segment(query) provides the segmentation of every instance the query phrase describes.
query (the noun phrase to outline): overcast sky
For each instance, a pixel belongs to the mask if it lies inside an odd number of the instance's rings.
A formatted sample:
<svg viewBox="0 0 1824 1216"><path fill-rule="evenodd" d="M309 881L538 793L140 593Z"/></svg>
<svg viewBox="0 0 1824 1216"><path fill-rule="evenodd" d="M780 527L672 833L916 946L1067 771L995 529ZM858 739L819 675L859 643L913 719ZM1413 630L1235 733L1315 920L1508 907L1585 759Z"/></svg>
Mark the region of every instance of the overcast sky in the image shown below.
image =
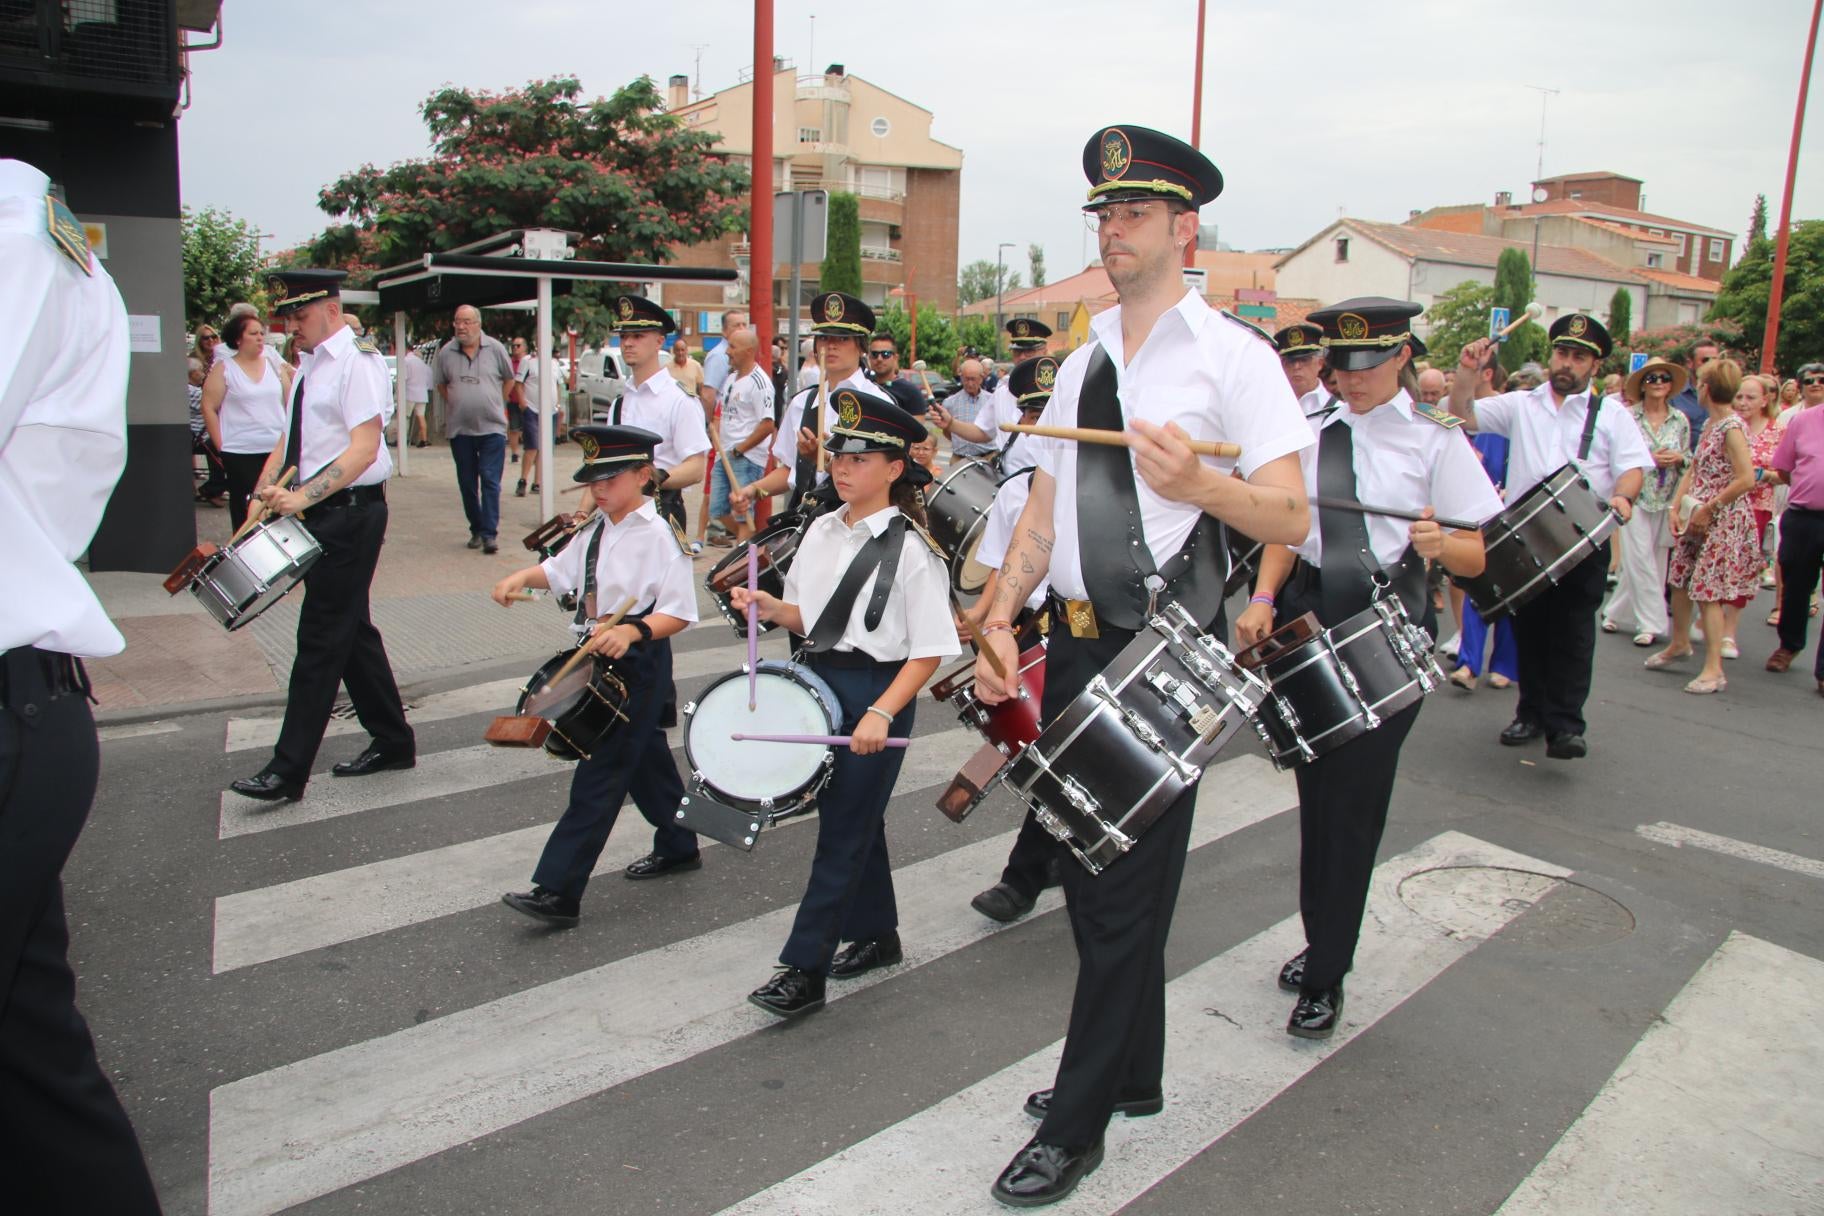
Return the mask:
<svg viewBox="0 0 1824 1216"><path fill-rule="evenodd" d="M1697 0L1534 6L1467 0L1402 0L1394 5L1335 5L1326 0L1209 0L1201 144L1227 178L1225 194L1201 213L1238 250L1298 245L1340 214L1392 222L1429 205L1490 201L1499 189L1524 201L1537 159L1542 97L1526 85L1560 89L1546 104L1545 174L1609 168L1645 180L1645 209L1741 234L1758 191L1777 216L1810 5L1803 0L1756 0L1732 6ZM427 140L417 107L443 83L497 90L556 75L576 74L590 94L606 94L639 75L699 74L705 94L731 85L752 60L752 5L712 0L683 5L557 0L278 4L227 0L225 46L194 57L193 105L180 122L184 202L230 209L286 248L328 222L313 204L319 188L351 168L423 155ZM1081 145L1097 127L1117 121L1189 136L1196 0L1043 0L1016 26L1006 6L938 0L896 7L780 0L775 9L775 51L809 73L833 62L934 112L933 136L963 149L961 260L993 259L1000 241L1022 271L1028 242L1044 245L1051 279L1075 272L1094 247L1082 224ZM1824 216L1824 129L1814 89L1795 196L1795 219Z"/></svg>

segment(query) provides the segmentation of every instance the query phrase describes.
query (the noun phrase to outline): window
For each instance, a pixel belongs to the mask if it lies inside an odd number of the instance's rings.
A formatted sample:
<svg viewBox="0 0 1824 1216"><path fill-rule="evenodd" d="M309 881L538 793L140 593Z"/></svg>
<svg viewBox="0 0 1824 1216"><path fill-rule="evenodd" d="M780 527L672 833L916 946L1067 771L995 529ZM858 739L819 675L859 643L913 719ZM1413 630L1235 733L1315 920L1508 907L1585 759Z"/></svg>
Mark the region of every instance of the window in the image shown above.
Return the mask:
<svg viewBox="0 0 1824 1216"><path fill-rule="evenodd" d="M1341 237L1335 239L1334 245L1335 251L1335 261L1339 263L1345 263L1349 261L1349 238Z"/></svg>
<svg viewBox="0 0 1824 1216"><path fill-rule="evenodd" d="M1569 192L1569 197L1574 200L1580 200L1583 196L1581 190L1573 190Z"/></svg>
<svg viewBox="0 0 1824 1216"><path fill-rule="evenodd" d="M1657 228L1648 228L1649 235L1656 237L1661 237L1665 235L1664 230Z"/></svg>
<svg viewBox="0 0 1824 1216"><path fill-rule="evenodd" d="M1053 328L1057 331L1064 331L1069 328L1070 320L1070 313L1061 311L1056 314L1056 323Z"/></svg>
<svg viewBox="0 0 1824 1216"><path fill-rule="evenodd" d="M1721 262L1725 260L1725 240L1721 238L1709 238L1706 261L1715 262Z"/></svg>
<svg viewBox="0 0 1824 1216"><path fill-rule="evenodd" d="M876 138L884 138L891 132L891 124L885 116L872 118L869 129Z"/></svg>
<svg viewBox="0 0 1824 1216"><path fill-rule="evenodd" d="M1687 234L1683 233L1673 233L1672 235L1676 243L1677 257L1682 261L1687 255L1687 245L1688 241Z"/></svg>
<svg viewBox="0 0 1824 1216"><path fill-rule="evenodd" d="M1646 255L1646 266L1649 268L1661 268L1663 260L1663 255L1658 252L1651 252Z"/></svg>
<svg viewBox="0 0 1824 1216"><path fill-rule="evenodd" d="M802 127L798 131L798 140L802 143L818 143L822 141L822 133L820 128Z"/></svg>

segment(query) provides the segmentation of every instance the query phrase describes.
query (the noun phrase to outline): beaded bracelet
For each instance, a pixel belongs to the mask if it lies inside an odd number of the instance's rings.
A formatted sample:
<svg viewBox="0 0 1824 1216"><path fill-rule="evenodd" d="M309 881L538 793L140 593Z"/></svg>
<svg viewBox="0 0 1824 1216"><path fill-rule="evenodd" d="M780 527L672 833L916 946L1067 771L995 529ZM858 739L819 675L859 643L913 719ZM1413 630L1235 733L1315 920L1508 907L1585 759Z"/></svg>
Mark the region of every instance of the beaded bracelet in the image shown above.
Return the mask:
<svg viewBox="0 0 1824 1216"><path fill-rule="evenodd" d="M1014 629L1009 622L994 622L979 630L984 639L989 635L1000 632L1014 633Z"/></svg>
<svg viewBox="0 0 1824 1216"><path fill-rule="evenodd" d="M876 714L883 718L891 725L894 720L894 715L875 705L871 705L866 708L864 712Z"/></svg>
<svg viewBox="0 0 1824 1216"><path fill-rule="evenodd" d="M1275 605L1275 598L1272 594L1258 593L1251 596L1248 602L1250 605L1261 604L1271 607Z"/></svg>

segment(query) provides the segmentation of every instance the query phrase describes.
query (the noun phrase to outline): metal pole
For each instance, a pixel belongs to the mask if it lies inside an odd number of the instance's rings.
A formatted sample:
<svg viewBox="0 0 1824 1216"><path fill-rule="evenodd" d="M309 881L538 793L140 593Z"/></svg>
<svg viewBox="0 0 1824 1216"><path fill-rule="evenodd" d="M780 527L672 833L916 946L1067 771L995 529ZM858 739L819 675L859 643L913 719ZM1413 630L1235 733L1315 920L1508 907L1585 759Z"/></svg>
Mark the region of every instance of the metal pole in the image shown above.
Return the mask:
<svg viewBox="0 0 1824 1216"><path fill-rule="evenodd" d="M1000 335L1004 321L1004 285L1003 252L1007 245L1003 244L997 247L997 304L994 345L995 351L998 355Z"/></svg>
<svg viewBox="0 0 1824 1216"><path fill-rule="evenodd" d="M1784 278L1789 248L1792 199L1810 76L1824 0L1815 0L1799 89L1787 168L1762 348L1760 369L1764 374L1773 372L1779 330Z"/></svg>
<svg viewBox="0 0 1824 1216"><path fill-rule="evenodd" d="M1200 140L1205 33L1206 0L1198 0L1194 62L1193 107L1191 126L1191 143L1194 148L1200 148ZM1183 263L1187 267L1194 267L1197 243L1194 239L1185 249Z"/></svg>
<svg viewBox="0 0 1824 1216"><path fill-rule="evenodd" d="M751 320L763 344L763 357L775 334L773 312L774 256L772 163L773 159L774 82L773 61L773 0L755 0L753 52L754 57L750 220L749 307Z"/></svg>
<svg viewBox="0 0 1824 1216"><path fill-rule="evenodd" d="M406 317L403 311L396 310L393 319L393 343L395 362L395 405L394 414L398 452L396 464L398 474L402 477L407 475L409 441L408 436L412 426L412 420L406 398L406 372L404 361L406 353ZM429 422L427 404L427 435Z"/></svg>
<svg viewBox="0 0 1824 1216"><path fill-rule="evenodd" d="M910 347L907 362L908 370L917 360L917 297L915 293L907 293L906 297L909 308L910 332Z"/></svg>
<svg viewBox="0 0 1824 1216"><path fill-rule="evenodd" d="M791 265L789 298L787 304L789 321L788 332L788 397L795 396L799 389L798 379L800 330L799 303L801 292L801 267L803 252L803 192L791 191L790 196L791 221L789 243L789 252Z"/></svg>
<svg viewBox="0 0 1824 1216"><path fill-rule="evenodd" d="M539 379L538 387L540 512L542 519L550 519L555 512L553 410L557 395L557 381L553 359L551 319L552 307L552 280L550 275L537 275L536 341Z"/></svg>

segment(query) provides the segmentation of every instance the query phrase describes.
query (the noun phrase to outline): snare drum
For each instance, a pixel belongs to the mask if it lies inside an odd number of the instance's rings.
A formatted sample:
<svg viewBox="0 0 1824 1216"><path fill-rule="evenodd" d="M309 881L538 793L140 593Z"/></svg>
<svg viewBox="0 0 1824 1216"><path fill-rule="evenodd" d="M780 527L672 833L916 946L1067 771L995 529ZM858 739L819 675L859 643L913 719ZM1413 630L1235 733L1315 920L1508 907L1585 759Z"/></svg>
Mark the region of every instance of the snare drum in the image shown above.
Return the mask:
<svg viewBox="0 0 1824 1216"><path fill-rule="evenodd" d="M615 672L611 661L597 655L566 673L560 684L551 682L575 652L576 647L559 653L542 665L523 687L515 711L523 715L526 701L535 693L546 691L559 693L562 699L543 715L553 726L543 745L548 754L563 760L587 759L615 731L628 722L626 710L629 694L624 682Z"/></svg>
<svg viewBox="0 0 1824 1216"><path fill-rule="evenodd" d="M243 627L300 583L324 551L300 520L290 516L268 517L205 561L189 586L192 593L230 632Z"/></svg>
<svg viewBox="0 0 1824 1216"><path fill-rule="evenodd" d="M993 466L983 461L967 460L953 465L926 494L926 512L930 534L948 560L952 589L967 595L978 595L993 571L973 560L1000 482Z"/></svg>
<svg viewBox="0 0 1824 1216"><path fill-rule="evenodd" d="M1245 722L1259 728L1255 713L1269 692L1261 678L1239 666L1225 646L1198 628L1187 610L1175 603L1159 609L1146 626L1012 763L1004 783L1030 805L1039 823L1069 848L1086 868L1096 874L1131 848L1136 839L1202 776L1204 768Z"/></svg>
<svg viewBox="0 0 1824 1216"><path fill-rule="evenodd" d="M809 517L799 514L787 514L775 520L745 543L738 545L712 568L706 578L706 587L725 618L743 641L747 636L747 616L733 607L729 593L736 587L745 587L747 582L747 554L750 547L757 547L759 552L758 588L777 597L783 597L785 575L803 538ZM773 623L759 619L758 625L762 634L777 628Z"/></svg>
<svg viewBox="0 0 1824 1216"><path fill-rule="evenodd" d="M1310 762L1379 727L1387 718L1411 706L1442 684L1445 677L1434 659L1431 636L1411 621L1398 597L1389 595L1330 629L1320 631L1316 617L1308 612L1239 654L1236 660L1245 668L1262 672L1272 692L1260 707L1260 722L1273 763L1283 769Z"/></svg>
<svg viewBox="0 0 1824 1216"><path fill-rule="evenodd" d="M1597 498L1576 465L1567 463L1484 525L1485 569L1478 577L1456 579L1485 621L1492 621L1511 614L1568 575L1573 568L1593 554L1620 522L1610 506Z"/></svg>
<svg viewBox="0 0 1824 1216"><path fill-rule="evenodd" d="M1045 646L1043 640L1019 654L1020 695L995 705L988 705L975 696L975 660L932 686L931 693L936 700L949 703L959 711L959 720L986 738L987 746L956 776L937 801L937 808L957 823L966 818L1005 775L1010 761L1041 734L1039 718L1044 692ZM993 771L985 771L990 760L989 753L998 758Z"/></svg>
<svg viewBox="0 0 1824 1216"><path fill-rule="evenodd" d="M837 733L841 722L840 704L828 684L808 668L791 662L764 659L758 665L754 711L749 709L749 683L746 671L731 672L710 684L696 700L683 706L685 752L690 771L691 793L751 816L760 826L809 811L831 776L835 750L829 746L730 739L731 734L762 730L768 733L830 735Z"/></svg>

